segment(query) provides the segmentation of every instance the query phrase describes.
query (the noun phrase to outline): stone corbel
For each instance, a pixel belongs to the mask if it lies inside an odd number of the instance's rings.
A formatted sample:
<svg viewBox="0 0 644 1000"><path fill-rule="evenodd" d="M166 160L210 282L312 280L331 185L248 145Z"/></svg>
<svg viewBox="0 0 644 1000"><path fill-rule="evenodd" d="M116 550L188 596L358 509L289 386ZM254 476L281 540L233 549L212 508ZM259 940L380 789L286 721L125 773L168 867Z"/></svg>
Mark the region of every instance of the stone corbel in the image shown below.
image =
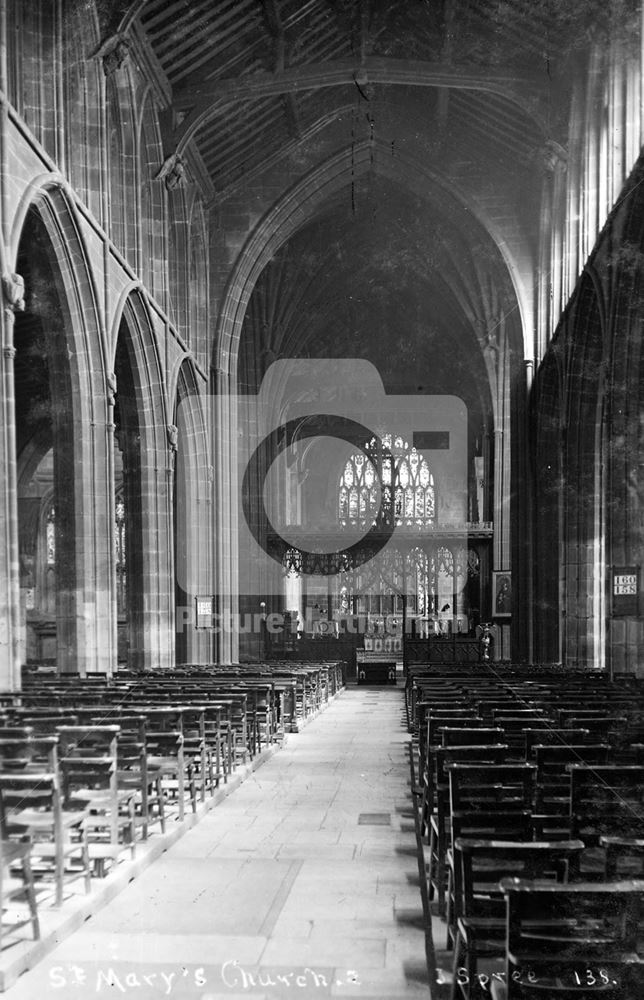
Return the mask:
<svg viewBox="0 0 644 1000"><path fill-rule="evenodd" d="M167 424L166 429L168 456L167 474L171 476L174 473L178 448L178 428L173 424Z"/></svg>
<svg viewBox="0 0 644 1000"><path fill-rule="evenodd" d="M2 285L5 309L12 313L24 312L25 308L25 286L24 279L21 275L14 273L2 275Z"/></svg>
<svg viewBox="0 0 644 1000"><path fill-rule="evenodd" d="M115 373L109 371L106 376L107 396L108 405L113 407L115 404L117 389L117 379Z"/></svg>
<svg viewBox="0 0 644 1000"><path fill-rule="evenodd" d="M174 153L168 156L155 176L155 180L163 180L168 191L174 190L187 184L187 176L185 164L182 157L179 153Z"/></svg>
<svg viewBox="0 0 644 1000"><path fill-rule="evenodd" d="M547 139L544 144L535 151L534 157L545 174L565 173L567 169L568 155L567 150L555 140Z"/></svg>
<svg viewBox="0 0 644 1000"><path fill-rule="evenodd" d="M499 345L497 331L499 325L497 320L491 318L487 320L479 319L475 320L475 326L478 338L483 350L490 351L493 356L497 355L499 351Z"/></svg>
<svg viewBox="0 0 644 1000"><path fill-rule="evenodd" d="M178 430L177 426L173 424L170 424L166 426L168 449L172 454L176 453L178 449Z"/></svg>
<svg viewBox="0 0 644 1000"><path fill-rule="evenodd" d="M126 37L121 35L115 35L110 38L100 46L96 53L97 56L102 59L104 75L108 77L112 75L125 64L130 52L130 46Z"/></svg>

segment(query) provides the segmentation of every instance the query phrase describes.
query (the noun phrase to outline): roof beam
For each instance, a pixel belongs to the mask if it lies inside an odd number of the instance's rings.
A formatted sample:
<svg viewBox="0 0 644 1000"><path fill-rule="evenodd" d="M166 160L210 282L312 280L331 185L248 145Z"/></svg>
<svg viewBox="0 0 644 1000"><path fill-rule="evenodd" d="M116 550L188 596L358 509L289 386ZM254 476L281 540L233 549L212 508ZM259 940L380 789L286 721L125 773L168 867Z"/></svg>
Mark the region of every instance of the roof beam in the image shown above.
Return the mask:
<svg viewBox="0 0 644 1000"><path fill-rule="evenodd" d="M194 80L175 90L172 101L175 111L188 112L175 136L179 148L183 148L195 134L221 107L214 104L224 99L234 103L269 96L278 96L322 88L373 83L418 87L444 87L467 90L479 90L498 94L517 104L532 117L536 117L535 100L539 95L542 85L542 77L512 71L445 65L441 63L368 57L362 64L351 60L303 66L273 73L257 73L233 78Z"/></svg>
<svg viewBox="0 0 644 1000"><path fill-rule="evenodd" d="M275 0L260 0L267 27L273 43L274 53L273 60L275 73L284 73L286 66L286 51L287 47L286 34L278 5ZM293 92L287 92L282 97L283 108L287 126L287 130L290 137L299 137L301 131L297 105Z"/></svg>
<svg viewBox="0 0 644 1000"><path fill-rule="evenodd" d="M456 13L456 6L459 0L443 0L443 34L441 52L442 61L447 65L452 65L455 37L457 28ZM446 128L449 105L449 89L440 87L438 95L437 109L438 127L439 131L443 136Z"/></svg>

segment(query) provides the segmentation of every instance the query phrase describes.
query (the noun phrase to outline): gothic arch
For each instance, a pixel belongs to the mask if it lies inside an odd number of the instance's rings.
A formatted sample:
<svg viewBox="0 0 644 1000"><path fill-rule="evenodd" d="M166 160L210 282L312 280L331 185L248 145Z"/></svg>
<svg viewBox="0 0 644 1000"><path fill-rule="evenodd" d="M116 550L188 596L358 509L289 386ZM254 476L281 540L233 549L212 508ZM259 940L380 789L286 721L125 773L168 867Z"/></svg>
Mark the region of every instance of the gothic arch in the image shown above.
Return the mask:
<svg viewBox="0 0 644 1000"><path fill-rule="evenodd" d="M16 319L15 331L18 354L25 323L40 329L51 401L51 431L54 454L54 482L57 542L62 556L57 565L56 656L61 669L84 672L111 669L116 629L109 598L109 580L111 528L106 503L108 480L106 446L108 422L103 341L94 279L74 209L60 187L49 177L29 186L14 218L16 266L26 271L26 311ZM93 517L86 517L87 497L94 497ZM27 443L23 437L18 448Z"/></svg>
<svg viewBox="0 0 644 1000"><path fill-rule="evenodd" d="M174 656L172 582L174 578L172 551L172 485L176 436L167 414L163 367L147 306L140 290L130 290L120 305L115 318L117 333L113 366L116 378L115 413L117 440L123 461L128 563L128 634L129 662L138 668L170 667Z"/></svg>
<svg viewBox="0 0 644 1000"><path fill-rule="evenodd" d="M284 196L276 206L264 216L242 248L226 288L219 318L212 362L214 407L213 437L216 442L215 465L217 508L225 524L232 526L228 538L218 532L216 563L219 576L216 589L231 603L222 609L224 613L237 611L239 558L235 545L237 534L237 509L230 488L237 478L235 417L231 408L231 395L236 385L238 349L245 315L252 291L264 267L284 243L313 216L321 206L358 177L373 170L430 203L440 196L444 208L458 226L472 227L482 242L489 246L505 305L502 328L505 355L504 382L493 395L494 426L505 430L497 436L499 444L494 457L498 482L508 475L514 428L521 426L525 403L522 391L510 407L523 375L524 333L514 314L517 306L522 314L525 303L517 299L517 272L494 240L477 211L422 164L401 155L391 158L391 150L366 142L342 151L311 172ZM525 504L524 494L517 490L513 496L513 518L497 504L495 515L499 521L495 529L504 542L503 566L507 569L511 561L510 550L518 546L516 525L520 522ZM222 642L222 662L235 661L238 654L235 636ZM525 628L515 628L517 636L524 634Z"/></svg>
<svg viewBox="0 0 644 1000"><path fill-rule="evenodd" d="M495 244L490 225L477 207L466 202L453 188L419 162L397 155L393 162L389 151L365 142L349 149L345 149L308 174L302 181L284 195L280 202L264 216L241 250L227 286L219 318L213 357L213 368L234 375L239 338L250 295L259 275L269 260L293 233L313 217L317 209L337 191L372 169L430 202L438 197L444 198L459 218L480 228L487 236L496 253L500 278L511 286L510 299L519 295L515 277L517 271L501 239ZM527 307L522 297L515 298L522 315ZM523 345L515 345L523 357ZM520 340L520 328L513 336Z"/></svg>

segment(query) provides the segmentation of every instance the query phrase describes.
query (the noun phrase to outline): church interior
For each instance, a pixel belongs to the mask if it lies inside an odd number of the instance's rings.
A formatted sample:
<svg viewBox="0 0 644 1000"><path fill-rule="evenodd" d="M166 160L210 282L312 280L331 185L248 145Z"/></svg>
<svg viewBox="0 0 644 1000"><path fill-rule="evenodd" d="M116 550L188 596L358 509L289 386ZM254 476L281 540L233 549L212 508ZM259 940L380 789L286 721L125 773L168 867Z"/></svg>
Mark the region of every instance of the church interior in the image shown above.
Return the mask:
<svg viewBox="0 0 644 1000"><path fill-rule="evenodd" d="M0 324L0 993L89 998L109 988L141 997L289 996L428 997L434 1000L524 1000L535 995L632 1000L642 995L644 947L637 916L644 908L644 606L641 564L644 536L644 10L637 0L14 0L0 0ZM539 913L550 924L549 949L533 927ZM157 927L155 908L186 920ZM134 914L130 950L122 927Z"/></svg>

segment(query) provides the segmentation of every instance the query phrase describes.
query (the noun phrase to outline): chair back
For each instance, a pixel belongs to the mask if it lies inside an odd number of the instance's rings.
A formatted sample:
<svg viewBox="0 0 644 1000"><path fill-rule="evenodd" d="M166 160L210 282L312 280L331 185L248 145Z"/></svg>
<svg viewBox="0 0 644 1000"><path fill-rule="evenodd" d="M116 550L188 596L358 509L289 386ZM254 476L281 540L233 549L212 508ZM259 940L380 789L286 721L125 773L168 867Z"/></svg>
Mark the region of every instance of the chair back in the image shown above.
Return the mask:
<svg viewBox="0 0 644 1000"><path fill-rule="evenodd" d="M527 1000L537 995L556 999L594 1000L598 996L611 1000L631 1000L644 994L644 954L639 933L644 912L644 881L631 881L566 885L546 885L515 877L501 880L501 889L506 899L506 949L505 994L508 1000Z"/></svg>
<svg viewBox="0 0 644 1000"><path fill-rule="evenodd" d="M449 776L451 808L452 812L481 810L488 811L496 808L507 811L531 810L536 774L536 766L528 764L499 764L485 765L453 764L448 767Z"/></svg>
<svg viewBox="0 0 644 1000"><path fill-rule="evenodd" d="M570 728L534 727L524 728L525 751L525 759L529 763L533 756L533 749L536 745L543 746L558 746L577 745L590 742L589 738L590 734L589 730L581 728L574 729Z"/></svg>
<svg viewBox="0 0 644 1000"><path fill-rule="evenodd" d="M447 724L437 727L443 746L466 746L472 744L480 745L503 744L503 730L498 727L484 727L476 720L472 721L476 721L476 725L458 726Z"/></svg>
<svg viewBox="0 0 644 1000"><path fill-rule="evenodd" d="M584 845L582 841L578 840L520 842L494 839L477 839L458 837L454 842L454 862L456 915L468 918L493 917L503 918L505 911L505 903L498 883L505 877L517 877L562 883L578 878L580 860Z"/></svg>
<svg viewBox="0 0 644 1000"><path fill-rule="evenodd" d="M574 763L566 765L570 775L570 814L572 836L582 838L588 847L597 846L602 835L614 835L644 837L644 767L636 765L587 765Z"/></svg>

